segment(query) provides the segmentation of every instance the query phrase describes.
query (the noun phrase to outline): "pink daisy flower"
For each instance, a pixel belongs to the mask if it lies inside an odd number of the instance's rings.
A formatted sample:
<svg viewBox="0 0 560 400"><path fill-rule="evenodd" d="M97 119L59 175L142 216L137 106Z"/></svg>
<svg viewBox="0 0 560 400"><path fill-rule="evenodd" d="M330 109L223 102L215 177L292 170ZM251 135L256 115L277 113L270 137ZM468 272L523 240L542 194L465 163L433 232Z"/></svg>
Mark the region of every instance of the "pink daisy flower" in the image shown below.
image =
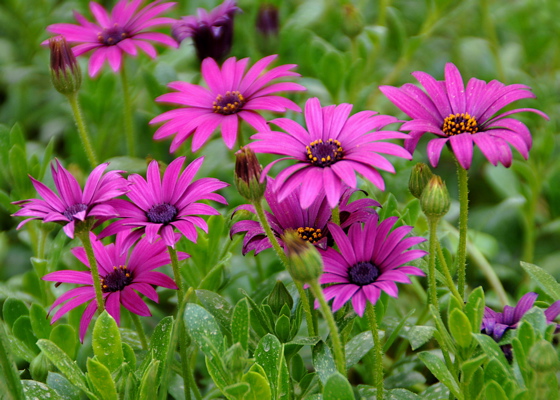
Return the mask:
<svg viewBox="0 0 560 400"><path fill-rule="evenodd" d="M396 282L403 283L411 283L408 275L425 276L424 272L415 266L403 265L424 256L428 252L421 250L406 250L426 240L421 237L410 237L403 239L414 227L408 226L401 226L389 233L397 221L398 217L390 217L378 224L378 217L376 214L363 225L352 224L347 237L339 226L330 223L329 228L340 251L329 248L325 251L321 251L324 264L324 272L318 282L331 285L323 290L326 300L334 299L332 306L334 312L340 309L347 301L352 300L352 306L358 315L363 316L367 301L374 305L383 291L393 297L397 297L398 293Z"/></svg>
<svg viewBox="0 0 560 400"><path fill-rule="evenodd" d="M97 239L94 234L90 233L91 242L98 265L106 311L120 324L120 305L139 316L151 316L150 310L138 294L142 294L153 301L158 302L158 295L152 285L173 289L177 289L175 282L165 274L152 270L171 263L167 248L161 240L150 245L147 239L141 239L130 251L130 241L126 240L127 233L118 234L115 243L104 246L102 242ZM55 322L71 310L85 303L90 302L83 313L80 324L80 339L82 343L90 322L97 309L91 271L85 271L64 270L50 273L43 277L42 280L85 285L70 290L58 298L51 307L51 311L58 306L62 305L53 316L51 323ZM72 248L73 255L87 267L90 268L86 253L83 247ZM182 252L177 254L180 260L190 257Z"/></svg>
<svg viewBox="0 0 560 400"><path fill-rule="evenodd" d="M377 153L389 154L411 160L411 155L399 145L380 141L387 139L405 139L408 135L398 132L380 130L386 126L399 121L394 117L382 115L375 116L376 112L370 111L363 111L349 117L352 108L351 104L334 105L322 107L317 97L307 101L304 112L307 130L297 123L284 117L269 122L286 131L287 133L272 131L265 129L250 138L259 140L248 145L257 153L267 153L287 156L268 165L261 176L265 175L276 162L293 159L298 162L284 170L277 175L275 190L280 192L279 197L280 202L301 185L300 201L302 208L308 208L324 187L330 207L336 207L346 185L352 188L357 187L356 172L361 174L379 188L384 191L384 181L377 169L395 173L393 165L385 158Z"/></svg>
<svg viewBox="0 0 560 400"><path fill-rule="evenodd" d="M220 215L213 207L198 201L205 200L211 200L224 204L228 204L224 197L213 192L229 185L215 178L203 178L192 182L203 161L203 157L196 159L181 172L186 157L179 157L169 164L162 179L158 162L154 160L149 164L147 172L147 180L137 174L130 175L128 179L131 184L127 195L131 202L120 199L115 199L110 203L117 211L120 219L112 223L101 232L100 238L106 237L121 231L133 229L127 240L134 242L145 233L150 244L160 237L167 246L174 246L181 236L174 235L175 228L189 240L196 242L197 238L196 226L208 232L207 222L198 215Z"/></svg>
<svg viewBox="0 0 560 400"><path fill-rule="evenodd" d="M64 225L63 230L70 238L74 238L74 231L76 222L84 221L89 218L96 219L96 225L111 218L117 216L117 211L106 202L125 193L128 189L128 182L120 174L124 171L111 171L103 174L109 163L101 164L93 170L87 179L83 192L76 178L55 159L55 164L50 165L55 186L60 196L56 194L44 184L31 177L32 182L39 195L44 199L27 199L12 203L23 207L11 216L31 217L20 223L17 227L18 230L31 220L43 220L43 222L56 222Z"/></svg>
<svg viewBox="0 0 560 400"><path fill-rule="evenodd" d="M192 135L192 152L196 151L205 144L216 129L220 126L225 145L231 149L236 142L240 117L258 131L268 129L265 119L257 113L258 109L284 113L288 109L299 112L302 110L293 102L283 97L271 94L282 91L295 91L306 90L303 86L295 83L285 82L269 84L273 80L280 78L301 75L290 70L297 66L293 64L278 66L263 74L266 67L276 59L276 54L261 59L245 72L249 59L245 58L238 61L233 57L226 60L221 69L213 58L206 58L202 63L202 76L210 89L185 82L172 82L167 86L179 92L164 94L155 100L159 102L175 103L186 107L168 111L153 119L150 123L153 124L166 121L154 134L154 139L161 139L176 133L169 151L173 152Z"/></svg>
<svg viewBox="0 0 560 400"><path fill-rule="evenodd" d="M498 111L516 100L535 97L528 86L517 84L505 85L495 80L488 83L475 78L469 79L466 89L459 71L453 63L447 63L445 69L445 81L438 81L428 74L418 71L411 74L422 84L426 92L411 84L406 84L399 88L381 85L380 90L402 111L414 120L403 123L401 130L410 131L410 138L405 141L405 148L413 153L421 137L429 131L439 137L430 141L427 146L428 157L432 165L436 167L445 144L449 144L461 167L468 170L471 165L474 145L478 146L486 158L494 165L501 163L508 168L512 161L511 144L526 160L532 144L532 138L527 126L518 120L506 117L524 111L534 112L547 119L547 115L538 110L529 108L514 109L495 116Z"/></svg>
<svg viewBox="0 0 560 400"><path fill-rule="evenodd" d="M89 63L89 75L93 77L98 73L106 60L114 72L119 71L121 67L124 53L136 56L139 48L152 58L156 58L157 54L155 48L149 41L157 42L172 47L178 47L177 42L169 36L162 33L146 31L146 29L156 26L172 24L175 20L171 18L156 17L177 3L161 3L161 0L150 3L146 7L139 9L143 0L120 0L115 6L110 16L101 5L95 2L90 2L90 9L97 23L91 22L74 10L74 15L79 25L64 23L52 24L47 27L47 31L65 36L69 43L80 43L73 48L74 55L78 56L93 50Z"/></svg>

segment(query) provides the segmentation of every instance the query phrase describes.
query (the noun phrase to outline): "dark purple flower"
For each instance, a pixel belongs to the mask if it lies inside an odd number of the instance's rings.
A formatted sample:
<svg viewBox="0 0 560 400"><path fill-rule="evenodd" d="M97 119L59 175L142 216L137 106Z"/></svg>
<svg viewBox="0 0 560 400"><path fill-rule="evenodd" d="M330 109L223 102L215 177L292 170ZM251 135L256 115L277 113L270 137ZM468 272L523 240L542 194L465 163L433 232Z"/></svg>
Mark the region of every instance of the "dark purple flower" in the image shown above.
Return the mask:
<svg viewBox="0 0 560 400"><path fill-rule="evenodd" d="M190 241L197 242L197 226L207 232L208 228L207 223L198 215L220 215L211 205L200 203L201 200L211 200L226 204L228 203L223 196L213 192L229 185L215 178L203 178L193 182L193 178L202 164L204 158L200 157L187 166L181 174L181 170L186 158L181 156L169 164L162 178L158 162L154 160L148 165L147 180L135 173L127 177L131 184L127 195L131 202L120 199L113 200L111 204L117 211L120 219L112 223L100 233L100 239L124 230L134 229L128 239L134 241L146 233L147 240L151 243L161 236L165 244L173 247L180 238L173 233L175 228Z"/></svg>
<svg viewBox="0 0 560 400"><path fill-rule="evenodd" d="M411 247L426 240L421 237L404 237L414 228L410 226L401 226L391 231L398 219L397 217L390 217L378 224L378 217L375 213L365 224L352 224L347 237L342 228L334 224L329 223L329 229L340 252L330 247L325 251L321 251L324 264L324 272L318 281L322 284L330 284L323 291L327 301L334 298L332 306L334 312L340 309L347 301L352 300L352 306L358 315L363 316L367 301L375 305L383 290L392 297L397 297L398 293L397 282L404 283L411 283L407 274L412 275L425 276L424 272L415 266L404 265L427 254L425 250L407 250Z"/></svg>
<svg viewBox="0 0 560 400"><path fill-rule="evenodd" d="M433 166L437 166L443 146L448 143L462 168L467 169L471 166L474 144L478 146L486 158L494 165L501 163L508 168L512 161L511 144L526 160L532 144L532 137L526 125L515 119L505 117L524 111L534 112L547 119L546 113L530 108L516 109L494 116L500 110L516 100L535 97L528 86L518 84L506 85L495 80L488 83L475 78L469 79L466 89L459 71L453 63L447 63L445 69L445 81L438 81L427 73L418 71L411 74L422 84L426 92L411 84L406 84L399 88L381 85L380 90L400 109L412 119L401 126L401 130L410 131L410 138L405 141L405 148L413 153L421 137L429 131L439 137L430 141L427 147L428 158Z"/></svg>
<svg viewBox="0 0 560 400"><path fill-rule="evenodd" d="M272 229L280 244L284 247L282 237L286 230L295 230L301 238L324 249L331 236L327 226L332 214L332 210L329 206L324 192L316 198L309 208L305 209L300 208L299 190L294 191L283 200L279 202L277 194L270 188L274 186L274 179L268 178L267 188L265 192L265 198L272 212L265 212ZM357 222L364 222L377 213L370 207L380 207L379 203L372 199L366 198L349 202L351 196L357 190L348 188L343 192L340 202L340 213L341 227L344 229ZM271 244L259 222L250 220L236 222L231 228L230 236L240 233L245 232L242 251L244 255L252 250L257 254L263 250L270 248ZM245 210L256 213L252 205L241 205L235 210Z"/></svg>
<svg viewBox="0 0 560 400"><path fill-rule="evenodd" d="M256 25L257 31L265 37L273 37L278 35L279 29L279 15L278 6L271 4L261 4L258 11L257 16Z"/></svg>
<svg viewBox="0 0 560 400"><path fill-rule="evenodd" d="M185 16L173 24L172 29L172 35L179 43L188 37L192 37L195 47L198 59L202 62L205 58L210 57L218 61L222 61L230 52L232 46L234 15L241 10L236 6L236 2L232 0L226 0L220 5L209 12L201 8L197 9L197 16Z"/></svg>
<svg viewBox="0 0 560 400"><path fill-rule="evenodd" d="M104 246L102 242L97 239L94 234L90 233L91 242L99 270L106 311L120 324L120 308L121 304L130 311L140 316L151 316L150 310L138 294L142 294L153 301L158 302L158 295L152 285L173 289L177 289L175 282L165 274L152 270L171 263L164 241L158 241L152 244L146 238L139 240L131 251L130 248L131 241L126 239L128 232L122 232L117 235L115 243ZM85 271L64 270L50 273L43 277L42 280L85 285L70 290L58 298L51 307L51 311L58 306L62 305L53 316L51 323L56 321L69 311L85 303L90 302L83 313L80 324L80 339L82 343L90 322L97 309L91 271ZM73 255L86 266L90 268L86 253L83 247L72 248ZM189 256L182 252L178 254L179 259L184 259Z"/></svg>
<svg viewBox="0 0 560 400"><path fill-rule="evenodd" d="M532 307L538 296L539 295L530 291L521 298L515 307L505 305L502 313L498 313L487 307L485 307L484 315L481 328L481 332L492 337L498 343L508 330L517 328L518 324L522 318ZM554 319L560 314L560 300L551 305L548 309L544 311L545 316L548 323L553 323Z"/></svg>
<svg viewBox="0 0 560 400"><path fill-rule="evenodd" d="M393 165L378 153L387 154L410 159L410 154L399 145L380 140L405 138L409 136L399 132L380 130L387 125L399 121L392 116L378 115L372 111L361 111L349 117L353 105L345 104L322 107L317 97L307 100L304 113L307 129L290 119L280 118L270 121L288 133L278 132L264 129L251 137L258 140L248 145L257 153L287 155L264 168L263 175L278 161L295 160L297 163L284 169L276 178L276 188L280 201L301 185L300 200L302 208L309 207L324 187L329 205L335 208L346 186L357 188L356 172L362 175L383 191L384 182L377 168L391 172L395 172Z"/></svg>
<svg viewBox="0 0 560 400"><path fill-rule="evenodd" d="M15 216L31 217L21 222L16 229L19 229L28 222L32 220L43 220L43 222L56 222L64 225L63 231L73 239L76 221L84 221L88 218L94 218L97 224L117 216L117 211L107 202L110 200L125 193L128 188L128 182L120 174L124 171L111 171L103 174L109 163L102 164L95 168L88 177L83 192L76 178L57 161L51 167L54 183L59 194L58 196L44 184L30 177L36 190L43 199L30 199L13 202L23 208L12 215Z"/></svg>

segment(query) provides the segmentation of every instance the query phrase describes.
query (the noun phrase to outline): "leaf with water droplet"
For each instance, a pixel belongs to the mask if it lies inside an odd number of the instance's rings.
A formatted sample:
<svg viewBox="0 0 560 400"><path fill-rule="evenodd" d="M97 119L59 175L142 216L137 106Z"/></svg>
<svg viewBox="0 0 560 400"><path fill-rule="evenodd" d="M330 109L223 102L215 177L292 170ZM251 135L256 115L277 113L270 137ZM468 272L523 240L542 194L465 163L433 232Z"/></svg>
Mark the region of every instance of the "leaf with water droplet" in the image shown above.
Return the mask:
<svg viewBox="0 0 560 400"><path fill-rule="evenodd" d="M117 400L117 391L109 369L103 364L95 359L89 358L87 361L88 377L92 384L103 400Z"/></svg>
<svg viewBox="0 0 560 400"><path fill-rule="evenodd" d="M337 372L329 377L323 389L323 400L346 400L354 398L352 387L346 378Z"/></svg>
<svg viewBox="0 0 560 400"><path fill-rule="evenodd" d="M214 317L204 308L194 303L188 303L185 309L184 316L185 324L190 334L207 357L213 357L213 349L218 350L218 354L225 352L222 333Z"/></svg>
<svg viewBox="0 0 560 400"><path fill-rule="evenodd" d="M94 325L92 343L94 354L97 357L98 361L105 365L111 372L115 371L123 362L124 358L119 330L114 318L105 310L101 314Z"/></svg>
<svg viewBox="0 0 560 400"><path fill-rule="evenodd" d="M220 326L223 333L231 340L232 307L230 303L223 297L209 290L197 290L196 294L203 307L212 314Z"/></svg>
<svg viewBox="0 0 560 400"><path fill-rule="evenodd" d="M270 384L273 398L278 398L279 390L279 379L281 371L283 358L283 346L275 336L271 334L268 334L262 338L257 347L254 354L255 361L263 368Z"/></svg>
<svg viewBox="0 0 560 400"><path fill-rule="evenodd" d="M22 380L23 389L25 396L27 400L37 399L46 400L59 400L61 399L57 392L45 384L44 383L32 380Z"/></svg>
<svg viewBox="0 0 560 400"><path fill-rule="evenodd" d="M322 341L321 341L315 345L312 351L313 359L313 365L323 385L327 382L328 378L337 371L331 351L329 347Z"/></svg>
<svg viewBox="0 0 560 400"><path fill-rule="evenodd" d="M144 359L139 369L141 375L144 375L149 366L155 360L160 362L160 369L157 373L157 384L159 385L162 374L167 362L169 349L172 337L174 317L168 316L161 320L154 330L150 340L150 344L148 350L148 354Z"/></svg>
<svg viewBox="0 0 560 400"><path fill-rule="evenodd" d="M52 388L58 393L62 400L80 400L80 391L75 387L62 375L58 373L50 372L49 371L46 382L48 386Z"/></svg>

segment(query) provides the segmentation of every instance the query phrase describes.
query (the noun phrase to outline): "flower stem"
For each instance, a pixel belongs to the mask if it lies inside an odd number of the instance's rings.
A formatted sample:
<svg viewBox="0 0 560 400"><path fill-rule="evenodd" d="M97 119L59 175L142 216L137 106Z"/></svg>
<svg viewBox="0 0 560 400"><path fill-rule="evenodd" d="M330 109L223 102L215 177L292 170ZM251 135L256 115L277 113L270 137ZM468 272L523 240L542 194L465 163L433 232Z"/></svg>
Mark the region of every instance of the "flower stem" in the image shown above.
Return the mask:
<svg viewBox="0 0 560 400"><path fill-rule="evenodd" d="M447 284L453 295L462 303L463 300L456 287L446 262L439 240L437 242L437 251L445 278L446 278Z"/></svg>
<svg viewBox="0 0 560 400"><path fill-rule="evenodd" d="M96 259L94 253L90 238L90 234L89 230L82 229L84 230L75 231L75 235L79 237L84 247L92 275L93 284L95 292L98 307L97 308L100 313L104 310L104 302L100 276Z"/></svg>
<svg viewBox="0 0 560 400"><path fill-rule="evenodd" d="M383 361L382 359L383 355L381 342L379 336L378 325L377 318L374 306L368 301L366 307L366 312L371 331L374 344L374 351L375 355L373 375L374 379L374 383L377 388L377 400L383 400L384 389L383 374Z"/></svg>
<svg viewBox="0 0 560 400"><path fill-rule="evenodd" d="M94 168L98 165L98 161L90 141L88 133L86 128L81 110L77 93L74 93L67 96L68 99L71 106L75 121L83 147L91 167Z"/></svg>
<svg viewBox="0 0 560 400"><path fill-rule="evenodd" d="M176 250L172 247L168 245L168 252L170 256L171 262L172 267L175 280L178 287L178 306L179 308L184 297L184 289L183 280L180 271L179 263L177 254Z"/></svg>
<svg viewBox="0 0 560 400"><path fill-rule="evenodd" d="M435 217L428 217L429 229L429 263L428 270L429 278L428 282L429 288L429 296L430 302L435 308L439 310L437 294L436 270L435 266L437 249L437 227L439 218Z"/></svg>
<svg viewBox="0 0 560 400"><path fill-rule="evenodd" d="M457 161L457 168L459 191L460 212L459 223L459 242L457 256L457 272L458 290L462 300L464 299L465 293L466 269L467 243L468 217L468 171L460 166Z"/></svg>
<svg viewBox="0 0 560 400"><path fill-rule="evenodd" d="M262 205L262 199L253 202L259 221L265 231L266 235L273 247L273 248L283 264L286 270L289 263L289 261L272 230L264 212ZM308 300L308 298L301 282L300 282L292 278L298 291L304 310L306 318L308 331L309 336L317 336L314 327L312 310Z"/></svg>
<svg viewBox="0 0 560 400"><path fill-rule="evenodd" d="M330 308L327 303L324 297L323 292L317 280L314 280L309 283L312 293L319 302L321 310L326 320L329 327L334 355L334 359L337 370L344 376L346 376L346 363L337 326Z"/></svg>
<svg viewBox="0 0 560 400"><path fill-rule="evenodd" d="M124 108L124 114L125 132L127 143L128 154L131 158L135 156L135 141L133 124L132 113L132 104L126 71L125 65L123 65L121 69L121 81L123 90Z"/></svg>
<svg viewBox="0 0 560 400"><path fill-rule="evenodd" d="M134 324L140 340L142 347L143 351L148 349L148 344L146 336L141 322L138 316L138 315L133 312L130 312L131 317Z"/></svg>

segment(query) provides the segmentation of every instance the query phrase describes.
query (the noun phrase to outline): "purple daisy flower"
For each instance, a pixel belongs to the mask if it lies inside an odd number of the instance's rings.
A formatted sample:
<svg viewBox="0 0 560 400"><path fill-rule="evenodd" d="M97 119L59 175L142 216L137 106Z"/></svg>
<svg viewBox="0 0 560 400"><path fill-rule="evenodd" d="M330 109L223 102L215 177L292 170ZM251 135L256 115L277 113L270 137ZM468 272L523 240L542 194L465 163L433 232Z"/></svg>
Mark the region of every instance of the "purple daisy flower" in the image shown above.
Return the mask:
<svg viewBox="0 0 560 400"><path fill-rule="evenodd" d="M156 17L177 3L163 3L159 0L151 3L139 10L142 0L120 0L115 6L110 16L101 5L95 2L90 2L90 9L97 23L90 22L83 16L74 10L74 15L79 25L64 23L52 24L47 27L47 31L65 36L68 42L75 43L81 43L73 47L74 56L79 56L93 50L89 63L89 74L92 78L98 73L106 60L115 72L120 70L124 52L135 57L140 49L152 58L156 58L157 54L155 48L149 41L153 41L172 47L178 47L177 42L169 36L162 33L145 31L155 26L172 24L175 20L171 18Z"/></svg>
<svg viewBox="0 0 560 400"><path fill-rule="evenodd" d="M117 216L117 211L107 202L110 200L125 193L128 188L128 182L120 174L124 171L111 171L103 174L109 163L101 164L94 169L87 179L83 192L76 178L56 160L51 166L53 180L60 197L45 185L30 176L35 189L44 200L38 199L27 199L12 203L23 207L11 216L31 217L20 223L16 228L19 229L31 220L43 220L43 222L56 222L64 225L63 230L69 237L73 239L76 221L84 221L89 218L96 219L95 225Z"/></svg>
<svg viewBox="0 0 560 400"><path fill-rule="evenodd" d="M219 62L229 54L232 46L233 36L233 29L234 15L241 10L236 6L236 2L232 0L227 0L209 12L201 8L197 9L197 16L187 16L174 23L172 27L172 35L179 43L188 37L192 37L198 58L201 62L209 56Z"/></svg>
<svg viewBox="0 0 560 400"><path fill-rule="evenodd" d="M324 192L316 198L309 208L303 210L300 205L299 194L297 190L288 195L283 201L279 201L277 195L272 189L275 181L269 177L267 187L264 196L272 212L265 212L272 229L282 247L285 247L282 238L286 230L293 230L297 232L299 237L321 248L326 248L330 237L327 225L332 215L332 210L329 206ZM379 203L373 199L365 198L349 202L351 195L358 190L348 188L343 192L340 202L340 215L341 227L345 229L357 222L364 222L377 213L370 207L381 207ZM238 233L245 232L242 251L243 255L253 250L256 254L272 246L259 222L251 220L235 222L230 231L230 237ZM254 207L248 204L240 206L235 210L246 210L256 214Z"/></svg>
<svg viewBox="0 0 560 400"><path fill-rule="evenodd" d="M130 311L141 316L151 316L150 310L138 294L142 294L153 301L158 302L158 295L152 285L173 289L178 288L173 279L162 273L153 270L171 262L166 246L161 240L151 244L146 238L139 240L130 252L130 241L126 239L127 231L117 235L115 243L105 246L90 232L90 236L94 254L98 264L105 306L109 314L120 324L120 308L121 304ZM82 343L90 322L98 307L96 302L91 271L83 271L66 270L49 273L42 280L85 285L70 290L58 298L51 307L51 311L61 304L66 303L56 311L52 319L51 324L55 322L72 309L91 301L83 313L80 324L80 339ZM72 248L73 255L86 266L90 268L86 253L83 247ZM178 256L180 260L190 257L185 253L179 252Z"/></svg>
<svg viewBox="0 0 560 400"><path fill-rule="evenodd" d="M236 142L240 117L258 131L268 129L265 119L255 111L264 110L279 112L284 112L288 109L300 112L300 108L291 100L271 94L282 91L293 91L306 90L302 85L289 82L269 83L278 78L301 75L290 70L297 66L293 64L278 66L263 74L264 69L278 56L272 55L259 60L245 73L249 58L238 60L234 57L226 60L221 69L213 58L206 58L202 63L202 76L210 89L185 82L172 82L167 86L179 92L168 93L158 97L155 101L162 102L175 103L186 107L165 112L152 120L151 124L167 121L154 133L154 139L161 139L176 133L169 150L173 152L192 135L192 152L196 151L205 144L216 129L221 126L222 136L227 147L231 149Z"/></svg>
<svg viewBox="0 0 560 400"><path fill-rule="evenodd" d="M355 224L351 226L347 237L339 226L329 223L329 229L341 253L331 248L321 252L324 264L324 272L318 283L332 285L324 289L324 294L327 301L334 298L332 306L334 311L340 309L348 300L352 299L352 306L358 315L363 316L367 301L375 305L383 290L392 297L397 297L398 289L395 282L406 283L411 283L407 274L412 275L425 276L424 272L415 266L403 265L428 254L423 250L406 250L426 240L421 237L410 237L403 239L413 228L412 226L401 226L389 233L397 221L398 217L390 217L378 224L378 217L375 213L365 224Z"/></svg>
<svg viewBox="0 0 560 400"><path fill-rule="evenodd" d="M443 146L448 143L462 168L469 169L472 161L473 148L476 143L485 157L494 165L501 163L508 168L512 161L511 144L526 160L532 144L532 137L526 125L515 119L505 117L524 111L534 112L547 119L547 115L538 110L529 108L514 109L495 116L498 111L516 100L535 97L528 86L517 84L505 85L495 80L488 83L475 78L470 79L465 89L459 70L453 63L447 63L445 69L445 81L438 81L427 73L418 71L412 74L424 88L426 92L411 84L406 84L399 88L381 85L380 90L402 111L414 120L402 124L401 130L410 131L410 138L405 141L405 148L413 153L421 137L428 132L435 134L440 137L429 142L427 146L428 157L433 167L437 166Z"/></svg>
<svg viewBox="0 0 560 400"><path fill-rule="evenodd" d="M498 343L508 330L517 328L518 324L522 318L532 307L538 296L539 295L530 291L521 298L515 307L505 305L503 312L499 313L494 311L488 307L485 307L484 315L481 328L481 332L492 337ZM554 319L560 314L560 301L555 301L548 309L544 311L548 324L553 323ZM557 329L560 329L560 325L557 325Z"/></svg>
<svg viewBox="0 0 560 400"><path fill-rule="evenodd" d="M349 117L352 108L351 104L334 105L322 107L317 97L307 100L304 113L308 130L290 119L281 118L269 122L288 132L286 133L264 129L251 137L259 140L248 145L257 153L281 154L289 156L275 161L264 168L263 177L277 161L292 159L298 162L277 174L275 190L279 191L279 202L301 185L300 200L302 208L308 208L320 193L321 187L325 189L329 205L333 208L338 204L346 185L355 189L357 185L355 172L358 172L383 191L385 182L376 168L395 173L393 165L384 157L377 153L383 153L411 159L411 155L399 145L380 141L386 139L403 139L409 136L399 132L379 130L387 125L399 121L394 117L382 115L374 116L377 112L369 111L359 112Z"/></svg>
<svg viewBox="0 0 560 400"><path fill-rule="evenodd" d="M103 238L124 230L134 229L127 239L134 242L145 233L148 241L151 243L161 236L165 245L173 247L180 237L174 234L175 228L190 241L197 242L197 226L207 232L208 228L207 223L198 215L219 215L219 212L209 205L197 202L203 200L212 200L224 204L228 204L224 197L214 192L229 185L215 178L203 178L193 182L193 178L202 164L204 158L200 157L187 166L181 174L181 170L186 158L180 157L169 164L162 179L158 162L154 160L149 164L147 172L147 180L137 174L133 174L128 177L130 184L130 191L126 194L132 202L120 199L115 199L110 203L117 211L120 219L112 223L103 230L99 237Z"/></svg>

